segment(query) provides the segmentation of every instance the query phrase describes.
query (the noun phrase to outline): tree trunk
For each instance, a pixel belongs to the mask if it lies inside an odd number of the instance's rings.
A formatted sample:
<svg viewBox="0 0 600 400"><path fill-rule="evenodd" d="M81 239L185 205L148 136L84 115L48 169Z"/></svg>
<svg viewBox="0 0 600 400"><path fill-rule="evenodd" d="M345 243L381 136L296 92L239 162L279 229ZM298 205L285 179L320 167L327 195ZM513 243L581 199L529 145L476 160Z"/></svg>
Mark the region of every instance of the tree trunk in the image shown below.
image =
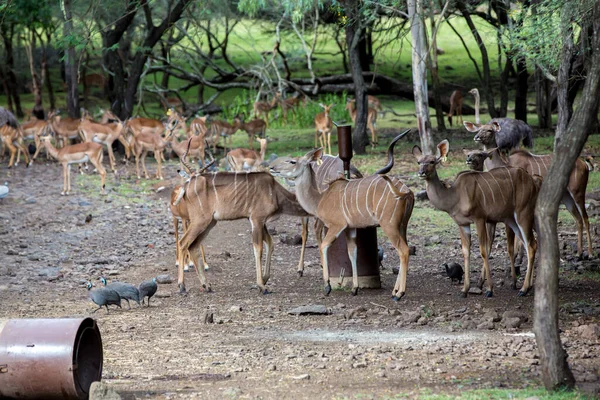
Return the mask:
<svg viewBox="0 0 600 400"><path fill-rule="evenodd" d="M572 168L584 145L597 117L600 98L597 94L600 90L600 3L596 2L593 12L593 52L590 60L588 72L580 102L565 131L556 131L554 158L539 194L536 207L536 222L539 230L538 237L541 256L535 286L535 295L534 330L536 337L542 370L542 378L545 386L549 391L565 387L572 388L575 382L567 362L567 355L562 347L559 334L558 283L559 251L557 229L558 207L569 180Z"/></svg>
<svg viewBox="0 0 600 400"><path fill-rule="evenodd" d="M357 0L345 0L342 2L346 16L350 22L345 26L347 48L352 78L354 85L357 111L353 135L353 149L356 154L365 154L369 141L366 128L368 106L365 81L364 81L358 45L361 33L359 8L361 3Z"/></svg>
<svg viewBox="0 0 600 400"><path fill-rule="evenodd" d="M525 58L519 58L516 63L517 73L517 81L515 97L515 119L518 119L527 122L527 105L528 83L528 74L526 62Z"/></svg>
<svg viewBox="0 0 600 400"><path fill-rule="evenodd" d="M0 81L2 81L4 91L6 95L7 99L7 108L10 112L14 114L13 101L7 82L6 74L4 72L2 67L0 65Z"/></svg>
<svg viewBox="0 0 600 400"><path fill-rule="evenodd" d="M68 115L73 118L79 118L80 116L77 67L75 49L72 45L66 50L65 61L65 75L67 86L67 101ZM73 30L73 25L71 13L71 0L62 0L62 7L64 22L63 32L65 37L70 37Z"/></svg>
<svg viewBox="0 0 600 400"><path fill-rule="evenodd" d="M569 105L568 96L569 81L571 76L571 70L574 47L573 38L573 31L568 10L562 13L561 22L561 30L563 43L561 51L561 62L559 68L556 85L557 85L558 115L557 136L566 131L572 113L572 109Z"/></svg>
<svg viewBox="0 0 600 400"><path fill-rule="evenodd" d="M9 91L8 96L12 97L17 118L23 118L24 114L22 108L18 88L18 82L16 74L14 72L14 55L13 46L14 26L12 26L8 29L2 28L2 35L6 57L6 66L7 86Z"/></svg>
<svg viewBox="0 0 600 400"><path fill-rule="evenodd" d="M28 59L32 81L32 89L34 96L34 101L33 114L39 119L44 119L44 113L42 99L42 87L39 74L38 73L35 64L34 52L36 48L36 33L34 32L34 28L30 28L30 39L29 44L25 45L26 52Z"/></svg>
<svg viewBox="0 0 600 400"><path fill-rule="evenodd" d="M47 33L47 44L43 47L42 58L42 67L43 81L45 82L48 93L49 101L50 105L50 109L56 109L55 98L48 65L47 56L47 50L50 43L51 36L50 33Z"/></svg>
<svg viewBox="0 0 600 400"><path fill-rule="evenodd" d="M423 18L423 0L408 0L408 12L411 25L412 51L412 65L413 87L417 120L417 124L419 132L422 150L424 154L431 154L433 149L433 143L431 135L431 127L428 104L427 69L426 70L427 50L425 40L425 34Z"/></svg>
<svg viewBox="0 0 600 400"><path fill-rule="evenodd" d="M551 82L547 79L542 71L539 67L536 67L534 74L536 87L536 108L538 119L538 128L551 129L552 127L551 86Z"/></svg>
<svg viewBox="0 0 600 400"><path fill-rule="evenodd" d="M429 57L428 57L430 73L431 73L433 99L435 104L436 116L438 131L442 132L446 131L444 116L441 100L438 67L437 42L436 35L434 35L436 28L434 16L434 7L433 0L429 0L429 14L432 38L431 43Z"/></svg>
<svg viewBox="0 0 600 400"><path fill-rule="evenodd" d="M511 59L507 57L505 62L505 66L501 72L500 87L500 108L496 110L496 118L502 118L507 116L508 106L508 98L509 100L508 91L508 76L509 76L512 63Z"/></svg>

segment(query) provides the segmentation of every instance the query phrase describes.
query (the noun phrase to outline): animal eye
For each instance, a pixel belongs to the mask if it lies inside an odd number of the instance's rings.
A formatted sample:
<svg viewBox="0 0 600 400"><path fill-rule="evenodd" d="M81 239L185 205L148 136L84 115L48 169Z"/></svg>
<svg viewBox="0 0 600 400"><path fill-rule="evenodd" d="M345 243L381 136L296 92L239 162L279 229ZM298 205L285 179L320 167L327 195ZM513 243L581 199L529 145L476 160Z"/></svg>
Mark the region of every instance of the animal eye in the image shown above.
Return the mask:
<svg viewBox="0 0 600 400"><path fill-rule="evenodd" d="M287 162L291 163L289 164L295 165L296 163L296 161L295 160L291 160Z"/></svg>
<svg viewBox="0 0 600 400"><path fill-rule="evenodd" d="M430 161L429 164L431 164L431 165L435 164L435 161Z"/></svg>

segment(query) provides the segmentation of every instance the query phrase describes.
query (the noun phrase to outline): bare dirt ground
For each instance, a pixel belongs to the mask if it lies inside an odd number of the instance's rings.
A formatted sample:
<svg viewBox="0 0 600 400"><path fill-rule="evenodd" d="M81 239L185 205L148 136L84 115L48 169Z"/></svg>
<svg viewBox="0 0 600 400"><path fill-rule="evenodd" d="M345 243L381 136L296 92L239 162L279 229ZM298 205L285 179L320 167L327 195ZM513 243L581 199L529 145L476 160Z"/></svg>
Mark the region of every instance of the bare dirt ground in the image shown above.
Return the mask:
<svg viewBox="0 0 600 400"><path fill-rule="evenodd" d="M180 296L176 283L161 285L150 307L91 312L96 308L87 298L86 280L98 283L98 276L134 283L165 273L175 277L173 228L167 202L179 165L171 162L164 173L170 179L143 190L137 185L133 167L120 167L118 180L109 174L107 196L98 196L98 177L73 175L73 195L61 197L62 174L59 165L38 163L26 170L22 164L11 171L0 165L0 182L9 181L10 196L0 201L0 318L78 317L91 315L97 319L105 345L103 379L127 398L381 398L405 395L412 398L424 393L457 394L464 390L483 388L521 388L541 385L540 371L532 329L533 292L521 299L508 286L499 286L507 260L502 250L496 250L492 262L496 287L493 299L474 294L465 299L457 297L460 287L446 279L439 264L447 260L461 262L457 228L435 238L422 236L420 227L428 222L412 218L408 243L417 247L417 255L410 258L407 295L397 304L389 298L396 278L391 269L399 262L388 243L381 239L386 255L381 272L382 290L362 290L354 298L348 291L337 290L327 297L322 294L322 277L316 244L311 231L304 278L295 273L301 247L282 243L281 238L299 233L299 220L283 217L270 224L276 242L269 295L258 295L248 221L220 222L205 242L214 293L201 292L194 271L186 274L188 295ZM592 325L600 320L600 286L597 260L579 262L570 257L575 239L573 227L561 228L564 245L560 282L561 326L569 360L580 387L587 393L600 394L600 338ZM296 316L287 314L291 308L312 304L324 305L331 313L327 315ZM473 243L473 287L481 269L478 249ZM214 323L205 323L205 314L213 313ZM594 233L594 249L598 253L598 239ZM88 213L93 215L91 223L84 223ZM158 186L168 187L156 194ZM416 207L430 207L422 202Z"/></svg>

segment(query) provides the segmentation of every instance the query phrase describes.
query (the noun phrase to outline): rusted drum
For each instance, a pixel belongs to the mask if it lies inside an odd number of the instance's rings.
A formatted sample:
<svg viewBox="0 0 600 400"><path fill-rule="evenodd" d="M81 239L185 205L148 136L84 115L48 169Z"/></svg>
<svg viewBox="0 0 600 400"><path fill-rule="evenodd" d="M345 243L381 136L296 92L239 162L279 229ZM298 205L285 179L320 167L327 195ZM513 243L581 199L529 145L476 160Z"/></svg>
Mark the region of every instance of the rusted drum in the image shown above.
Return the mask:
<svg viewBox="0 0 600 400"><path fill-rule="evenodd" d="M103 350L100 332L94 320L90 318L80 318L76 319L22 319L0 320L0 398L37 399L87 399L92 382L101 380L103 360Z"/></svg>
<svg viewBox="0 0 600 400"><path fill-rule="evenodd" d="M356 240L357 248L357 262L358 282L360 288L381 288L377 239L377 229L373 227L369 228L357 229L357 236ZM352 286L352 266L348 254L346 239L343 232L331 246L328 251L329 269L330 281L333 289L341 284L343 286Z"/></svg>

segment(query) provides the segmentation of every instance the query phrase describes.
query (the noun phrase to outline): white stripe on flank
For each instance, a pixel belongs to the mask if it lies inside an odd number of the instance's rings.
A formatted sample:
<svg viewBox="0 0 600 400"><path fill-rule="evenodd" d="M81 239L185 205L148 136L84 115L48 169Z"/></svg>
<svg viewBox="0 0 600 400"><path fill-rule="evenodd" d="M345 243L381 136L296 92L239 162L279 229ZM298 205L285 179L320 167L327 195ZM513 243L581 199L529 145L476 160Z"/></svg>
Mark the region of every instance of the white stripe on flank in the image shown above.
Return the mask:
<svg viewBox="0 0 600 400"><path fill-rule="evenodd" d="M487 185L490 189L492 197L492 203L495 204L495 196L494 191L489 183L489 182L486 177L488 175L481 175L481 178L485 181ZM489 175L491 175L490 173Z"/></svg>
<svg viewBox="0 0 600 400"><path fill-rule="evenodd" d="M502 188L497 180L493 174L490 174L496 183L499 189L499 191L502 197L503 201L506 206L507 202L506 204L506 198L504 196Z"/></svg>
<svg viewBox="0 0 600 400"><path fill-rule="evenodd" d="M398 205L400 201L400 199L395 199L395 203L396 203L390 218L389 221L391 223L395 215L396 210Z"/></svg>
<svg viewBox="0 0 600 400"><path fill-rule="evenodd" d="M475 178L475 182L477 186L478 186L481 191L483 195L483 197L484 207L488 207L487 206L486 202L487 204L485 193L483 189L480 185L477 179L478 178Z"/></svg>
<svg viewBox="0 0 600 400"><path fill-rule="evenodd" d="M385 194L388 189L388 185L384 183L385 184L384 189L382 193L378 203L377 202L377 206L375 210L375 216L377 216L379 218L378 214L379 206L381 202L385 196Z"/></svg>
<svg viewBox="0 0 600 400"><path fill-rule="evenodd" d="M346 223L350 222L349 221L349 216L347 210L347 204L346 197L347 193L346 193L348 186L349 185L346 185L343 192L341 206L344 216Z"/></svg>
<svg viewBox="0 0 600 400"><path fill-rule="evenodd" d="M371 210L371 207L369 207L368 202L368 197L369 191L370 191L372 186L376 180L377 179L372 179L371 182L368 187L365 197L365 206L370 215L373 216L373 214Z"/></svg>
<svg viewBox="0 0 600 400"><path fill-rule="evenodd" d="M357 210L360 214L360 215L364 217L364 215L360 209L359 200L360 188L361 182L362 184L363 179L360 179L355 189L356 195L356 202L355 200Z"/></svg>
<svg viewBox="0 0 600 400"><path fill-rule="evenodd" d="M218 195L215 184L216 177L217 173L213 174L213 178L212 183L213 189L215 196L215 200L218 205L219 201Z"/></svg>

